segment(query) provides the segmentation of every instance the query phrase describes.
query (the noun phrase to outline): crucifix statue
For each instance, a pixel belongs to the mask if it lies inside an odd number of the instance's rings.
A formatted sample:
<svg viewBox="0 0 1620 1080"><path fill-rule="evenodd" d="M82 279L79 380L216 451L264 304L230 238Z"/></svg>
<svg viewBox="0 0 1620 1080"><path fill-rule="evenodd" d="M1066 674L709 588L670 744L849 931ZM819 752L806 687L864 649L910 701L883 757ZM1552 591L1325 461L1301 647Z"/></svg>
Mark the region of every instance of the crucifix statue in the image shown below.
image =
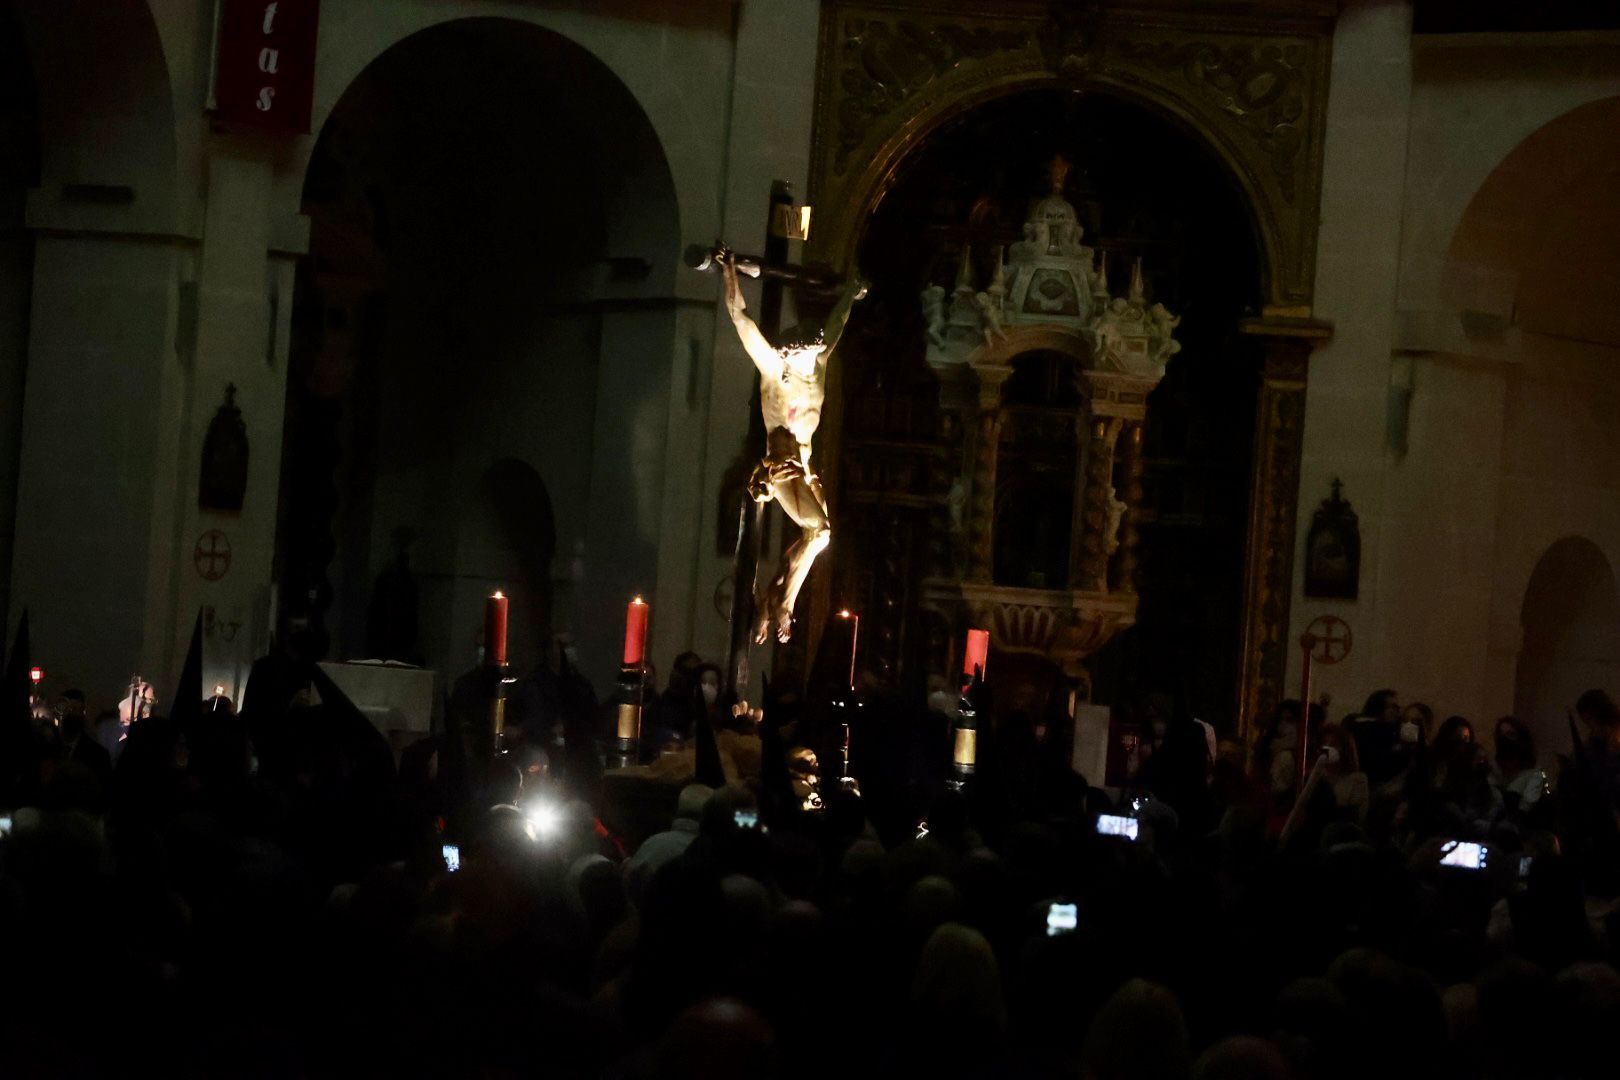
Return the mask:
<svg viewBox="0 0 1620 1080"><path fill-rule="evenodd" d="M831 529L826 499L812 465L812 439L820 421L830 356L845 328L854 303L866 295L867 284L853 273L843 285L825 323L801 323L783 333L781 345L773 345L747 313L738 278L739 258L723 246L713 253L723 276L727 310L744 347L760 374L761 405L766 433L766 450L747 482L749 495L761 504L775 500L802 533L785 555L781 571L765 590L755 608L754 642L764 644L773 630L782 643L791 639L793 607L815 559L830 543Z"/></svg>

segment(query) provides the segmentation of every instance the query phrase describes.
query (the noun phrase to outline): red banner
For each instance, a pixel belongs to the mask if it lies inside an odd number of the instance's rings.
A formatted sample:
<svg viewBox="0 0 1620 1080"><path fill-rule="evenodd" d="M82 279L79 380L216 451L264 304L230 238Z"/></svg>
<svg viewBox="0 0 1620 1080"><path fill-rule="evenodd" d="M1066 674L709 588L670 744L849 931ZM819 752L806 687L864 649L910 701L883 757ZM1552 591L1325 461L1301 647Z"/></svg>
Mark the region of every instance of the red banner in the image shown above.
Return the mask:
<svg viewBox="0 0 1620 1080"><path fill-rule="evenodd" d="M310 132L320 0L222 0L215 82L215 114L223 121L289 134L301 134Z"/></svg>

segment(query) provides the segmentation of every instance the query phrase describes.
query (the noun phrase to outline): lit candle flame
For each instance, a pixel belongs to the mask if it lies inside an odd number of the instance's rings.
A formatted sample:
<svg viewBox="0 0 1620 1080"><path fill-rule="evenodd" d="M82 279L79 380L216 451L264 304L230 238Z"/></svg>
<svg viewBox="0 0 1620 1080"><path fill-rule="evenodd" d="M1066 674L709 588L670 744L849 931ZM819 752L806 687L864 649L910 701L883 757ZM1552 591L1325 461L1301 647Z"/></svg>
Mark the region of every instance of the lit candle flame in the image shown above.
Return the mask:
<svg viewBox="0 0 1620 1080"><path fill-rule="evenodd" d="M492 598L497 599L504 599L504 596L501 590L497 589L492 595Z"/></svg>
<svg viewBox="0 0 1620 1080"><path fill-rule="evenodd" d="M645 606L645 602L642 597L638 594L633 599L632 603Z"/></svg>

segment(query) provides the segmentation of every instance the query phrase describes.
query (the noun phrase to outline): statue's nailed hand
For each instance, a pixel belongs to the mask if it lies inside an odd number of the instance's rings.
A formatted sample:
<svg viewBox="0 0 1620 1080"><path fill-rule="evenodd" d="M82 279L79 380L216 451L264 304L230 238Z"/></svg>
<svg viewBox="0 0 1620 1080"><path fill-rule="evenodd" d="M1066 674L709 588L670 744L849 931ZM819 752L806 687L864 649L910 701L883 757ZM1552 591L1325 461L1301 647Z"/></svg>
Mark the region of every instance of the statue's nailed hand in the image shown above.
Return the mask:
<svg viewBox="0 0 1620 1080"><path fill-rule="evenodd" d="M723 282L725 299L728 307L735 312L741 310L743 304L735 253L723 244L717 244L714 257L720 268Z"/></svg>

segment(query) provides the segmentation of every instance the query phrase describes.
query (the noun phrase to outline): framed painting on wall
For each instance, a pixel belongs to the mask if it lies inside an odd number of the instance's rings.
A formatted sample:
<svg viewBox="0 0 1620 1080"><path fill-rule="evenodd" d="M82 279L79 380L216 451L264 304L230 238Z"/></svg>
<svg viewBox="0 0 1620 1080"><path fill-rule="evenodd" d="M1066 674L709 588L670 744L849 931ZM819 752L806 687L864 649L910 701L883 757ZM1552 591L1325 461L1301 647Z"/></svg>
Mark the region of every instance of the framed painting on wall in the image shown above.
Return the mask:
<svg viewBox="0 0 1620 1080"><path fill-rule="evenodd" d="M1304 564L1304 594L1307 598L1353 600L1357 598L1359 587L1360 538L1357 516L1348 501L1342 498L1342 484L1336 477L1332 483L1331 494L1316 511L1307 537Z"/></svg>

